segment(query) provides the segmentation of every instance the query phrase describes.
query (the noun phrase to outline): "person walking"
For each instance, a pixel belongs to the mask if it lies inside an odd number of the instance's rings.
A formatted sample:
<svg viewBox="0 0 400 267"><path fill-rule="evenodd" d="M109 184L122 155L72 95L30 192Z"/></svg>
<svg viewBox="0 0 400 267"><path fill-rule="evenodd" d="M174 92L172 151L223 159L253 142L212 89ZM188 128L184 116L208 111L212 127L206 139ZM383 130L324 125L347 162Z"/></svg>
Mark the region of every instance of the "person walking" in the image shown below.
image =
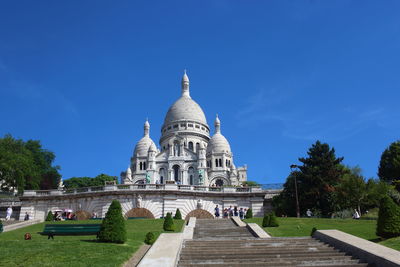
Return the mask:
<svg viewBox="0 0 400 267"><path fill-rule="evenodd" d="M6 211L6 221L10 220L12 215L13 211L11 206L9 206Z"/></svg>
<svg viewBox="0 0 400 267"><path fill-rule="evenodd" d="M218 218L220 217L220 213L218 205L216 205L215 210L215 217Z"/></svg>

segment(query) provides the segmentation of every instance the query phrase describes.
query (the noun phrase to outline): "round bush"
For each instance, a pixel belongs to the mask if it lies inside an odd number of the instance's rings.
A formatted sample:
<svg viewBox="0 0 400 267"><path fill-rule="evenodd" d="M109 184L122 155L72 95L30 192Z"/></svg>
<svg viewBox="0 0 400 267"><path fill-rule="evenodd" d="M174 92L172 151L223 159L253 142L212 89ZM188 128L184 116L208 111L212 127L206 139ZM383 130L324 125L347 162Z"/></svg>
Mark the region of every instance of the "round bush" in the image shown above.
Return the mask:
<svg viewBox="0 0 400 267"><path fill-rule="evenodd" d="M251 210L251 208L247 210L245 217L247 219L253 218L252 208Z"/></svg>
<svg viewBox="0 0 400 267"><path fill-rule="evenodd" d="M278 227L279 225L277 218L274 213L270 213L269 225L267 226L272 227Z"/></svg>
<svg viewBox="0 0 400 267"><path fill-rule="evenodd" d="M99 236L100 241L104 242L117 243L124 243L127 239L127 235L125 225L125 221L122 215L122 211L121 204L117 200L113 200L108 210L104 219L103 219L100 231Z"/></svg>
<svg viewBox="0 0 400 267"><path fill-rule="evenodd" d="M167 213L167 215L164 220L163 230L164 229L166 231L174 231L175 229L174 223L172 217L171 213Z"/></svg>
<svg viewBox="0 0 400 267"><path fill-rule="evenodd" d="M46 221L53 221L54 217L52 212L50 211L49 211L45 220Z"/></svg>
<svg viewBox="0 0 400 267"><path fill-rule="evenodd" d="M144 242L149 245L151 245L156 241L155 234L154 236L153 232L148 232L146 235Z"/></svg>
<svg viewBox="0 0 400 267"><path fill-rule="evenodd" d="M376 235L386 238L400 236L400 206L395 203L389 196L386 196L381 199L379 209L378 217Z"/></svg>
<svg viewBox="0 0 400 267"><path fill-rule="evenodd" d="M180 211L178 207L177 209L174 217L174 219L178 220L182 220L182 216Z"/></svg>

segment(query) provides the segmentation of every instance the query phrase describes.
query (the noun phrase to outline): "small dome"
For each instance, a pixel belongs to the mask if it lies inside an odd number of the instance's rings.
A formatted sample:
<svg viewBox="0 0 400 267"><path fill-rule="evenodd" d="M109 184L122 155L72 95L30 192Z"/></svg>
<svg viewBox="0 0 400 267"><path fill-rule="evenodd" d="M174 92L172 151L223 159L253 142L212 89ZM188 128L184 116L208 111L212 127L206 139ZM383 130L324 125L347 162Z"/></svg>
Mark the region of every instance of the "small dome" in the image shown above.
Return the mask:
<svg viewBox="0 0 400 267"><path fill-rule="evenodd" d="M132 173L131 169L132 168L128 167L126 172L128 176L129 174L129 177Z"/></svg>
<svg viewBox="0 0 400 267"><path fill-rule="evenodd" d="M150 145L149 150L149 152L156 152L157 150L155 143L154 142Z"/></svg>
<svg viewBox="0 0 400 267"><path fill-rule="evenodd" d="M221 133L217 132L218 133L215 133L209 142L207 148L207 153L212 153L210 152L217 153L231 153L231 149L228 141L227 140Z"/></svg>
<svg viewBox="0 0 400 267"><path fill-rule="evenodd" d="M152 139L147 135L143 136L136 145L134 151L134 156L138 155L141 156L147 156L149 149L151 146L155 146L155 145Z"/></svg>
<svg viewBox="0 0 400 267"><path fill-rule="evenodd" d="M164 125L168 124L175 121L186 120L190 120L202 123L207 125L206 118L203 111L199 105L193 100L189 97L185 96L182 96L170 107L168 111L164 121Z"/></svg>

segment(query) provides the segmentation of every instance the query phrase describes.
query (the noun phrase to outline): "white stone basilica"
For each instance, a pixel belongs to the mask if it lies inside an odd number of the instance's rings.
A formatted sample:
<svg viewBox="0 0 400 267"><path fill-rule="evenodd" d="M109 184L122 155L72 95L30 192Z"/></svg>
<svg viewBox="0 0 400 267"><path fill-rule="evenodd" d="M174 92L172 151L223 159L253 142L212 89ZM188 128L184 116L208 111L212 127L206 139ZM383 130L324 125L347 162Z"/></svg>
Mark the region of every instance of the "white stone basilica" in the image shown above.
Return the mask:
<svg viewBox="0 0 400 267"><path fill-rule="evenodd" d="M221 134L221 123L217 115L215 122L215 134L210 139L210 130L203 111L199 105L190 97L188 76L184 73L182 80L182 95L168 110L161 130L160 149L158 149L150 136L150 125L147 120L144 125L144 135L136 145L130 165L126 171L121 173L121 179L124 184L138 184L145 183L150 184L174 182L185 185L202 185L207 186L238 185L247 180L247 166L236 168L233 161L233 156L228 140Z"/></svg>

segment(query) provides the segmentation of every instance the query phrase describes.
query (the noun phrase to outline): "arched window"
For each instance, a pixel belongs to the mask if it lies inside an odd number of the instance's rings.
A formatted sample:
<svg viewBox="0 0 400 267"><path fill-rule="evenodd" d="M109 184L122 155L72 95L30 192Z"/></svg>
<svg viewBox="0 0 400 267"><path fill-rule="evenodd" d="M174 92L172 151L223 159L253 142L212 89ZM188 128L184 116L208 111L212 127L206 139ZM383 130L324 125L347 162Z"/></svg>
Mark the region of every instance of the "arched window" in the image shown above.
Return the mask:
<svg viewBox="0 0 400 267"><path fill-rule="evenodd" d="M200 144L198 143L196 143L196 152L199 150L200 146Z"/></svg>
<svg viewBox="0 0 400 267"><path fill-rule="evenodd" d="M139 169L142 170L143 169L142 162L140 162L139 165Z"/></svg>
<svg viewBox="0 0 400 267"><path fill-rule="evenodd" d="M174 178L175 182L178 182L179 180L179 172L180 168L179 165L174 165L173 168L174 174Z"/></svg>
<svg viewBox="0 0 400 267"><path fill-rule="evenodd" d="M164 184L164 177L166 177L165 169L164 168L160 168L159 172L160 178L160 183L163 184Z"/></svg>
<svg viewBox="0 0 400 267"><path fill-rule="evenodd" d="M188 171L189 177L189 184L192 185L194 184L194 169L193 167L189 167Z"/></svg>
<svg viewBox="0 0 400 267"><path fill-rule="evenodd" d="M144 170L148 169L146 167L146 162L143 162L143 170Z"/></svg>
<svg viewBox="0 0 400 267"><path fill-rule="evenodd" d="M218 159L215 159L215 166L218 167Z"/></svg>
<svg viewBox="0 0 400 267"><path fill-rule="evenodd" d="M219 167L222 167L222 161L223 160L219 159Z"/></svg>
<svg viewBox="0 0 400 267"><path fill-rule="evenodd" d="M193 142L190 141L188 144L189 144L189 150L193 151Z"/></svg>

